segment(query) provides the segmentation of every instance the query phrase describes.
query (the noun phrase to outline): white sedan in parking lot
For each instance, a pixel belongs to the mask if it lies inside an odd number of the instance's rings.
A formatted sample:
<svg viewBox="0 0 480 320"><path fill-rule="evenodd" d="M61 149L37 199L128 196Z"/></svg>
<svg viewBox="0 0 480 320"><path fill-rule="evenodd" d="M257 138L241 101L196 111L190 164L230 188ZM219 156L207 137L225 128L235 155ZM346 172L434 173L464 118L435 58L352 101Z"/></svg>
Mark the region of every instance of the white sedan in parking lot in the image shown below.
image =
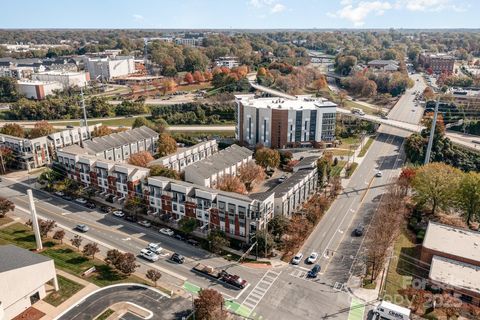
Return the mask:
<svg viewBox="0 0 480 320"><path fill-rule="evenodd" d="M315 263L318 258L318 253L316 252L312 252L310 256L308 257L307 262L311 264Z"/></svg>
<svg viewBox="0 0 480 320"><path fill-rule="evenodd" d="M159 229L159 232L165 235L172 236L174 235L174 231L168 228L163 228Z"/></svg>
<svg viewBox="0 0 480 320"><path fill-rule="evenodd" d="M295 265L298 265L301 261L303 257L303 254L301 253L297 253L292 259L291 263Z"/></svg>

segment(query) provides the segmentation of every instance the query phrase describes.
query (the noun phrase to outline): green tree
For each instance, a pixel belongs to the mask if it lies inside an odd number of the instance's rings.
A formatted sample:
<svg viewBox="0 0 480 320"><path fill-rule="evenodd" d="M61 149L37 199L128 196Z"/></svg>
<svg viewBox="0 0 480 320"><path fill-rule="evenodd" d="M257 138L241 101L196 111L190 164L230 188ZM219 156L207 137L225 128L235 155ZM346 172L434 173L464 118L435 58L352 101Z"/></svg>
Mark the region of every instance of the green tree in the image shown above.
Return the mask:
<svg viewBox="0 0 480 320"><path fill-rule="evenodd" d="M16 87L16 80L12 78L8 77L0 77L0 102L12 102L17 100L18 98L18 93Z"/></svg>
<svg viewBox="0 0 480 320"><path fill-rule="evenodd" d="M226 233L220 230L214 229L209 234L207 238L209 242L210 250L215 253L217 253L221 252L222 248L228 246L229 242L226 238Z"/></svg>
<svg viewBox="0 0 480 320"><path fill-rule="evenodd" d="M458 190L458 200L460 207L463 211L468 226L473 219L478 219L480 216L480 174L476 172L469 172L464 174L460 182Z"/></svg>
<svg viewBox="0 0 480 320"><path fill-rule="evenodd" d="M196 219L194 218L183 217L179 222L179 224L180 230L186 234L188 234L192 233L195 229L197 225Z"/></svg>
<svg viewBox="0 0 480 320"><path fill-rule="evenodd" d="M287 230L289 224L289 220L283 216L279 215L276 215L269 221L268 226L271 233L277 240L280 239Z"/></svg>
<svg viewBox="0 0 480 320"><path fill-rule="evenodd" d="M103 118L113 116L114 114L112 105L110 105L105 97L91 97L88 101L88 103L86 107L87 113L89 117L98 118Z"/></svg>
<svg viewBox="0 0 480 320"><path fill-rule="evenodd" d="M259 254L264 256L266 251L267 255L273 248L274 244L273 236L269 233L262 230L260 230L255 233L255 238L257 242L258 250Z"/></svg>
<svg viewBox="0 0 480 320"><path fill-rule="evenodd" d="M432 216L436 213L438 209L446 210L452 207L456 200L457 192L461 176L461 171L446 164L442 163L431 163L418 168L412 184L414 195L414 199L419 206L430 205Z"/></svg>
<svg viewBox="0 0 480 320"><path fill-rule="evenodd" d="M151 121L147 119L144 117L136 117L132 125L132 129L134 128L138 128L144 126L146 126L152 129L155 129L155 124Z"/></svg>
<svg viewBox="0 0 480 320"><path fill-rule="evenodd" d="M161 165L153 165L149 167L150 171L150 176L161 176L173 179L180 180L180 174L176 171L172 169L165 167Z"/></svg>
<svg viewBox="0 0 480 320"><path fill-rule="evenodd" d="M7 123L0 129L0 133L4 134L21 138L25 137L25 132L23 128L23 127L16 123Z"/></svg>

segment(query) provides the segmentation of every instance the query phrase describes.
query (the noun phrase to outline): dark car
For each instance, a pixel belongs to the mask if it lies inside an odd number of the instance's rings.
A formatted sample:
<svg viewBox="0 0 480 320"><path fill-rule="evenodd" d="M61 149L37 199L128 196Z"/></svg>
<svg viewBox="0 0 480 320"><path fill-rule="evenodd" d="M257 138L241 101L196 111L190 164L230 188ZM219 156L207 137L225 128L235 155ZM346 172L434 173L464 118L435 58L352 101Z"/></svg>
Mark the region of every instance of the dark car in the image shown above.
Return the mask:
<svg viewBox="0 0 480 320"><path fill-rule="evenodd" d="M113 203L114 201L114 196L113 195L109 195L105 200L108 202Z"/></svg>
<svg viewBox="0 0 480 320"><path fill-rule="evenodd" d="M66 195L62 196L63 199L69 201L73 201L73 197L72 197L68 195Z"/></svg>
<svg viewBox="0 0 480 320"><path fill-rule="evenodd" d="M187 243L193 246L199 246L199 242L193 239L189 239L188 238Z"/></svg>
<svg viewBox="0 0 480 320"><path fill-rule="evenodd" d="M112 210L112 208L108 206L101 206L100 210L102 211L100 212L106 213L110 213Z"/></svg>
<svg viewBox="0 0 480 320"><path fill-rule="evenodd" d="M125 220L133 222L136 222L137 221L137 217L132 215L126 215L125 218Z"/></svg>
<svg viewBox="0 0 480 320"><path fill-rule="evenodd" d="M316 264L307 274L307 277L310 278L316 278L318 274L319 273L321 268L320 265Z"/></svg>
<svg viewBox="0 0 480 320"><path fill-rule="evenodd" d="M353 234L354 232L354 235L358 237L363 236L364 232L364 226L362 225L360 225L355 228Z"/></svg>
<svg viewBox="0 0 480 320"><path fill-rule="evenodd" d="M86 207L92 209L96 208L96 205L92 202L87 202L85 205Z"/></svg>
<svg viewBox="0 0 480 320"><path fill-rule="evenodd" d="M175 233L174 238L181 241L185 241L185 239L182 235L178 234L176 234Z"/></svg>
<svg viewBox="0 0 480 320"><path fill-rule="evenodd" d="M184 263L185 259L182 255L180 255L177 253L173 253L171 257L170 256L170 260L177 263L182 264Z"/></svg>

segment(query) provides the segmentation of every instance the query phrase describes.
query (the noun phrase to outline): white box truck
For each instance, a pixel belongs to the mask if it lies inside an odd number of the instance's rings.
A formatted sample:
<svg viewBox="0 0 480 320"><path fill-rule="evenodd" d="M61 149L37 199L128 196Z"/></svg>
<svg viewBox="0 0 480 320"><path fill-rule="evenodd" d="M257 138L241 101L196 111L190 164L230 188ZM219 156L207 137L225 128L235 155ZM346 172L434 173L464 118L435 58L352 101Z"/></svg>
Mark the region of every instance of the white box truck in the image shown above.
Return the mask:
<svg viewBox="0 0 480 320"><path fill-rule="evenodd" d="M410 309L396 305L392 303L386 301L382 301L373 311L374 315L375 315L377 320L385 319L390 320L410 320L410 313L411 313Z"/></svg>

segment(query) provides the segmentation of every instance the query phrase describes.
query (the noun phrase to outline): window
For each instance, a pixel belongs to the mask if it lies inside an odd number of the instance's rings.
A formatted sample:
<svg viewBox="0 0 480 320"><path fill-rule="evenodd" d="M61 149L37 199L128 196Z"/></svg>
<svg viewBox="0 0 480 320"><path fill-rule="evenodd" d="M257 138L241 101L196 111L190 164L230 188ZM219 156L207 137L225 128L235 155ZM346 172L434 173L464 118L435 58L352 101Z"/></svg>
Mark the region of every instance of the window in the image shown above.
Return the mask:
<svg viewBox="0 0 480 320"><path fill-rule="evenodd" d="M229 214L235 214L236 208L235 204L228 204L228 210Z"/></svg>
<svg viewBox="0 0 480 320"><path fill-rule="evenodd" d="M246 208L242 206L238 206L238 213L240 222L244 221L245 219L246 212Z"/></svg>
<svg viewBox="0 0 480 320"><path fill-rule="evenodd" d="M268 120L264 119L264 122L263 127L264 125L263 132L263 140L266 141L267 139L267 121Z"/></svg>
<svg viewBox="0 0 480 320"><path fill-rule="evenodd" d="M177 204L173 204L173 211L177 211L178 209L178 208Z"/></svg>
<svg viewBox="0 0 480 320"><path fill-rule="evenodd" d="M252 136L251 137L252 131L252 120L250 116L248 119L248 139L251 140Z"/></svg>
<svg viewBox="0 0 480 320"><path fill-rule="evenodd" d="M219 211L224 212L225 210L225 202L222 201L218 201L218 205Z"/></svg>

